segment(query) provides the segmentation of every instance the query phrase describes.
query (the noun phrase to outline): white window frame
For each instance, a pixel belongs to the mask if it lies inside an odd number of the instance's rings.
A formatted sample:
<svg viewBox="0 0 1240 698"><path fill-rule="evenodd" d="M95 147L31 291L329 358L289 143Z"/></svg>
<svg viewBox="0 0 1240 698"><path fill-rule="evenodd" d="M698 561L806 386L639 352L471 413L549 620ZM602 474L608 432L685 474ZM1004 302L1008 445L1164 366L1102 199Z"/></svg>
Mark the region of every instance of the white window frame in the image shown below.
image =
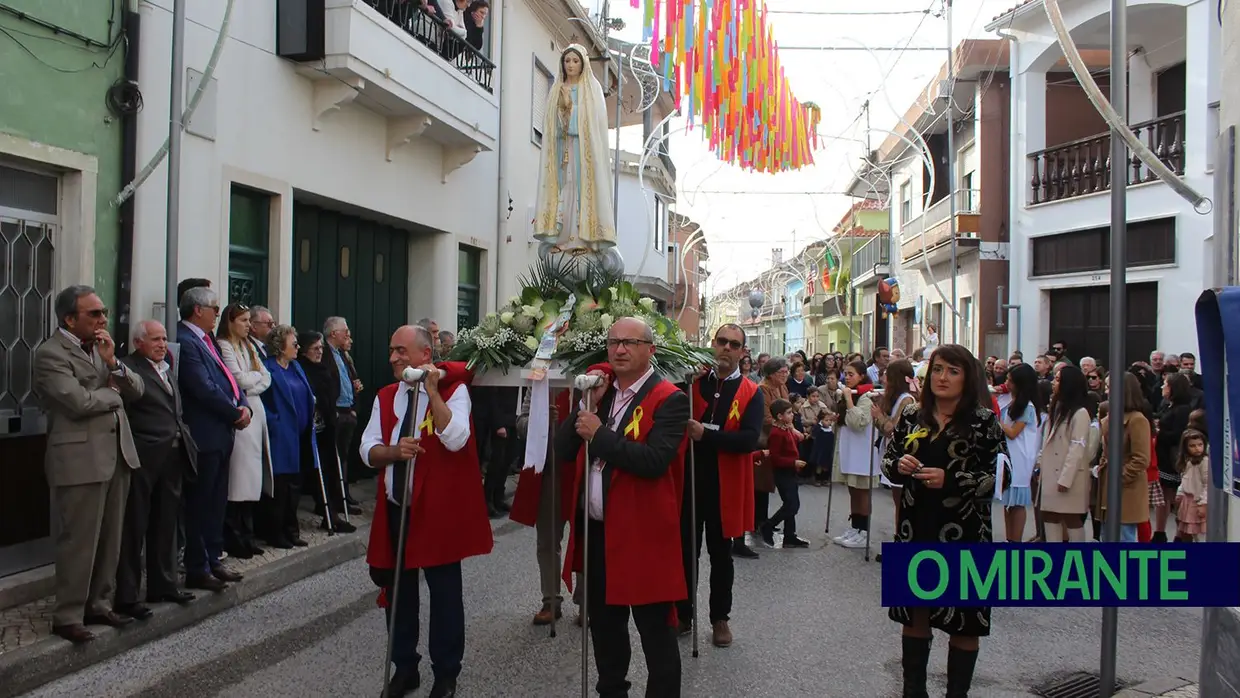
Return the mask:
<svg viewBox="0 0 1240 698"><path fill-rule="evenodd" d="M554 83L554 75L535 54L532 59L531 84L531 142L538 147L542 147L544 135L542 131L546 114L545 110L551 87Z"/></svg>
<svg viewBox="0 0 1240 698"><path fill-rule="evenodd" d="M653 223L654 228L653 233L653 239L654 249L661 253L666 253L667 249L668 231L668 203L663 196L656 194L655 197L654 218Z"/></svg>
<svg viewBox="0 0 1240 698"><path fill-rule="evenodd" d="M912 201L911 180L906 180L900 186L900 225L902 229L912 219Z"/></svg>

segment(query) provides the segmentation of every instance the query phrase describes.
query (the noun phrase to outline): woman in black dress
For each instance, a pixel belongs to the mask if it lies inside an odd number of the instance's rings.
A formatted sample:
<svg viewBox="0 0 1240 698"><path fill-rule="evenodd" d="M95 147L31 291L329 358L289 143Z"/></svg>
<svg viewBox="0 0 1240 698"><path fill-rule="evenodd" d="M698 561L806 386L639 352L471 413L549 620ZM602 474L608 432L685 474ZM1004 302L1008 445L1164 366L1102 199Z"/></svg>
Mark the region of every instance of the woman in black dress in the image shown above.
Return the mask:
<svg viewBox="0 0 1240 698"><path fill-rule="evenodd" d="M981 401L981 376L976 358L960 345L942 345L931 356L927 387L923 386L920 407L911 405L903 409L883 459L882 471L891 482L904 486L896 542L992 542L991 507L995 500L998 457L1007 455L1006 439L990 403ZM894 607L888 610L891 619L903 625L904 698L927 697L927 668L934 627L949 634L947 698L967 697L977 658L980 637L990 635L990 607L957 608ZM1004 465L1003 485L1010 481L1010 467Z"/></svg>

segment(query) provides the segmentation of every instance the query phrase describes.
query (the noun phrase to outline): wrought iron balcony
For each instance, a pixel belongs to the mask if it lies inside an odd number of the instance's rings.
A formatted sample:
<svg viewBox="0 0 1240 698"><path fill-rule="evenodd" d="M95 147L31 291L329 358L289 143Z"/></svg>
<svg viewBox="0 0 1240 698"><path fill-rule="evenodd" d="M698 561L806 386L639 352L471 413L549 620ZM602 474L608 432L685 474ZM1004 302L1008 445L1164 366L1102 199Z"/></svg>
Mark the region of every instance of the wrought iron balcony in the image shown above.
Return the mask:
<svg viewBox="0 0 1240 698"><path fill-rule="evenodd" d="M1111 137L1109 133L1103 133L1056 146L1033 153L1029 157L1032 171L1030 204L1038 204L1064 200L1110 190L1112 178L1112 165L1110 157ZM1177 175L1184 174L1185 112L1179 112L1130 126L1135 134ZM1123 172L1129 185L1153 181L1157 178L1134 153L1128 162L1123 163Z"/></svg>
<svg viewBox="0 0 1240 698"><path fill-rule="evenodd" d="M362 0L405 32L436 52L446 61L485 90L492 93L492 74L495 67L491 61L471 45L461 38L439 19L422 10L418 0Z"/></svg>
<svg viewBox="0 0 1240 698"><path fill-rule="evenodd" d="M862 280L873 272L884 273L880 268L885 269L889 263L889 248L890 240L889 235L884 234L875 236L853 252L851 260L851 279L856 280Z"/></svg>

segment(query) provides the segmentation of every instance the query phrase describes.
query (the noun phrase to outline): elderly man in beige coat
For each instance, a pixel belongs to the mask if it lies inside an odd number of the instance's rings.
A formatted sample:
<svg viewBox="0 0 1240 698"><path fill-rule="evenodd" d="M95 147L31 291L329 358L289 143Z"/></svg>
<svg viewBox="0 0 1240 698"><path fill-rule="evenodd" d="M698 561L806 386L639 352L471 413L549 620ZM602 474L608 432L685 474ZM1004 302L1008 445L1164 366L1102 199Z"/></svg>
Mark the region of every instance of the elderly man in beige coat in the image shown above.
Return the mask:
<svg viewBox="0 0 1240 698"><path fill-rule="evenodd" d="M143 395L142 379L116 359L114 342L106 329L108 310L90 286L72 285L54 299L59 328L35 352L34 389L49 420L45 463L46 475L52 491L56 523L56 605L53 617L53 633L76 644L95 639L85 625L125 626L133 619L114 613L112 606L131 469L140 467L123 402Z"/></svg>

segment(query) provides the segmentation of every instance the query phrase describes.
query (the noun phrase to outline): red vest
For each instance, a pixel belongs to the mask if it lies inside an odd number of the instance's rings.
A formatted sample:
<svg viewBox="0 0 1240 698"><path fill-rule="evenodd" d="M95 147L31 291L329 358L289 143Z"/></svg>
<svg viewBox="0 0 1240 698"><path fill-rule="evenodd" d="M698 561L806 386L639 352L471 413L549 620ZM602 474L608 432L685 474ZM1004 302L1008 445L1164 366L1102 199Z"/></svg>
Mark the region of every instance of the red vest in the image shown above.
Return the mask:
<svg viewBox="0 0 1240 698"><path fill-rule="evenodd" d="M404 569L418 569L454 563L469 557L491 553L493 545L492 533L487 513L471 416L469 441L460 451L450 452L429 425L420 429L421 444L425 451L417 457L413 470L412 498L409 502L410 521L405 553ZM372 522L366 562L372 567L385 570L395 569L395 549L397 544L388 533L387 473L386 469L379 472L375 515ZM378 403L380 423L386 443L394 443L400 436L393 433L398 420L393 402L400 384L395 383L378 390ZM447 402L456 390L466 390L470 375L460 362L438 364L449 373L440 383L439 392Z"/></svg>
<svg viewBox="0 0 1240 698"><path fill-rule="evenodd" d="M552 463L548 459L542 473L538 473L532 468L521 468L512 506L509 516L510 520L529 526L535 526L541 502L542 482L544 477L551 477ZM572 483L572 478L564 474L573 466L572 454L557 454L558 462L554 464L561 483L561 492L557 513L561 522L569 520L568 512L565 506ZM561 419L566 419L571 412L569 390L561 390L553 397Z"/></svg>
<svg viewBox="0 0 1240 698"><path fill-rule="evenodd" d="M718 451L718 460L721 520L724 538L741 538L746 531L754 530L754 477L752 452L734 453ZM739 431L742 417L751 401L758 391L758 386L751 380L742 376L734 400L731 404L722 431ZM707 407L707 400L698 381L696 390L693 419L699 422L703 420Z"/></svg>
<svg viewBox="0 0 1240 698"><path fill-rule="evenodd" d="M677 453L664 476L657 479L640 478L612 466L604 502L606 573L606 604L627 606L679 601L687 597L680 534L684 476L684 456L688 440L686 431ZM578 454L567 511L574 514L570 520L570 534L562 576L571 592L574 572L582 571L581 553L578 544L578 501L583 492L583 478L587 472L584 443ZM664 401L679 391L670 381L661 380L649 390L640 405L641 411L636 430L618 426L627 440L645 443L653 426L655 414Z"/></svg>

